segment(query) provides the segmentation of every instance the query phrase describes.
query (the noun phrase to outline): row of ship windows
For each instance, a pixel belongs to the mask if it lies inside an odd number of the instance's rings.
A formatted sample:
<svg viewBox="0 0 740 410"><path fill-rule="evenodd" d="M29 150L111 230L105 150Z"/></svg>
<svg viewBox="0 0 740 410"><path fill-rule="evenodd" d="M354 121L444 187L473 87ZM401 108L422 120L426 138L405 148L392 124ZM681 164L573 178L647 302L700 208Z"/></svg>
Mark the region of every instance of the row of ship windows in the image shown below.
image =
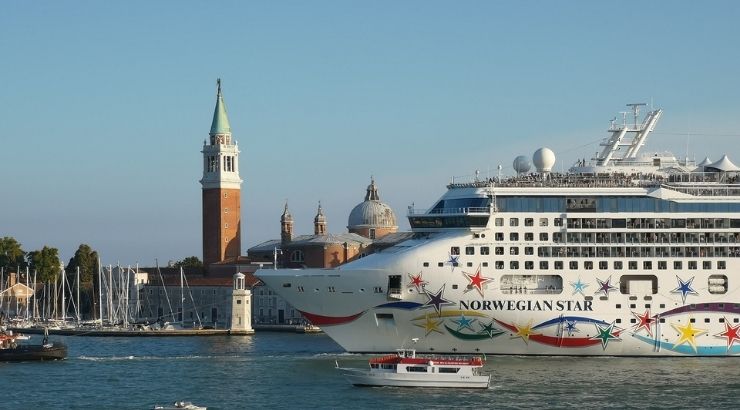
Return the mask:
<svg viewBox="0 0 740 410"><path fill-rule="evenodd" d="M542 257L617 257L621 258L630 257L681 257L740 257L740 247L703 247L698 246L680 247L643 247L629 246L593 247L563 246L546 246L537 248L537 256ZM507 253L504 246L498 246L494 248L494 255L510 255L515 256L520 254L520 246L510 246ZM479 255L491 255L491 249L487 246L480 246ZM534 255L534 247L528 246L523 248L523 255ZM475 247L470 246L465 248L465 254L469 256L475 255ZM460 247L451 247L450 255L455 256L460 255Z"/></svg>
<svg viewBox="0 0 740 410"><path fill-rule="evenodd" d="M604 244L615 243L619 244L660 243L670 244L675 243L694 243L698 244L707 243L740 243L740 233L668 233L640 232L624 233L620 232L608 233L570 233L555 232L551 235L553 243L587 243ZM526 231L521 237L526 241L535 241L535 233ZM510 232L508 236L509 241L520 241L520 232ZM549 240L550 234L546 232L540 232L537 237L541 243ZM495 232L494 237L495 241L504 241L506 237L504 232Z"/></svg>
<svg viewBox="0 0 740 410"><path fill-rule="evenodd" d="M651 261L642 261L642 270L652 270L654 265L659 270L668 270L668 265L667 261L659 261L655 264ZM608 270L609 266L608 261L598 261L597 265L592 261L583 261L583 268L586 270L593 270L596 265L599 270ZM563 270L565 265L565 261L553 261L553 268L556 270ZM699 266L698 261L688 261L686 265L689 270L697 270ZM713 269L713 261L702 261L701 264L702 269L707 270ZM627 261L627 266L629 270L637 270L639 265L638 261ZM544 260L539 262L539 270L548 270L550 266L549 261ZM612 269L617 270L622 270L624 266L623 261L613 261ZM568 269L575 270L579 269L579 261L568 261ZM716 261L716 269L724 271L727 267L726 261ZM505 261L498 260L493 262L495 269L505 269ZM534 261L524 261L523 265L525 270L534 270ZM682 270L684 265L682 261L673 261L673 270ZM519 261L509 261L509 269L519 269L520 265ZM450 262L438 262L436 266L441 267ZM489 262L482 262L482 267L489 267ZM473 267L473 262L467 262L466 267ZM424 262L423 267L430 267L429 262ZM460 266L459 262L452 262L452 266Z"/></svg>
<svg viewBox="0 0 740 410"><path fill-rule="evenodd" d="M717 229L740 228L740 219L720 218L566 218L559 217L552 218L553 226L562 227L565 221L566 227L570 229L609 229L613 228L640 229ZM535 218L522 218L510 217L507 222L509 227L518 227L521 219L523 219L523 227L535 227ZM550 218L542 217L537 221L540 228L549 226ZM505 218L497 217L494 222L497 227L505 226Z"/></svg>

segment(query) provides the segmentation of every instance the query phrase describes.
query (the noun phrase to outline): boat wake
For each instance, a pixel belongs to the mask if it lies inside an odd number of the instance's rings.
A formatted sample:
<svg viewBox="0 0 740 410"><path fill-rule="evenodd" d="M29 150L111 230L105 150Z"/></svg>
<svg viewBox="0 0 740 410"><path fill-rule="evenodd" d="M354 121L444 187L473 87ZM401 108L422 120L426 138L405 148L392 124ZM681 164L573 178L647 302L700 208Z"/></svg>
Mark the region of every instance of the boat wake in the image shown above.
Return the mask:
<svg viewBox="0 0 740 410"><path fill-rule="evenodd" d="M227 359L230 361L250 361L251 359L243 356L207 355L168 356L136 356L132 355L126 356L107 356L103 357L99 356L87 356L83 355L75 358L81 360L99 362L133 361L148 361L159 360L163 361L180 360L220 360Z"/></svg>

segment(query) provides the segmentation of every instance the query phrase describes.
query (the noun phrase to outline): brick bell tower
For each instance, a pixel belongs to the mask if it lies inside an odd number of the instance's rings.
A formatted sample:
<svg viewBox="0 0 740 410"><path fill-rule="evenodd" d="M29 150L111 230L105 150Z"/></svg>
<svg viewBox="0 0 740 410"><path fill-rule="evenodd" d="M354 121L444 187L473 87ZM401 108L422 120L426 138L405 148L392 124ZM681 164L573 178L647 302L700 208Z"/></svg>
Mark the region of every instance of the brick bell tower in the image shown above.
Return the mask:
<svg viewBox="0 0 740 410"><path fill-rule="evenodd" d="M203 258L204 266L208 267L212 263L240 256L241 251L240 206L240 188L242 181L239 175L239 155L238 144L233 140L221 89L221 80L217 79L217 99L208 141L204 141L203 150L203 176L200 182L202 186Z"/></svg>

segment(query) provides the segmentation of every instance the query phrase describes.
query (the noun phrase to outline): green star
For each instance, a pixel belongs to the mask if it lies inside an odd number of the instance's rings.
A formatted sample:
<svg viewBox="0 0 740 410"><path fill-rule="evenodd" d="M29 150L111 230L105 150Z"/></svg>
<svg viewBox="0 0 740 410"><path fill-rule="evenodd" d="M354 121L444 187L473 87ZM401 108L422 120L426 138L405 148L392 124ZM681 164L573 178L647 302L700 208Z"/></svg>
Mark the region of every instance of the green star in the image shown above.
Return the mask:
<svg viewBox="0 0 740 410"><path fill-rule="evenodd" d="M602 347L605 351L609 340L622 340L618 336L619 332L615 333L614 328L615 326L613 322L607 327L603 328L597 324L595 325L599 334L590 338L593 340L599 339L601 341Z"/></svg>
<svg viewBox="0 0 740 410"><path fill-rule="evenodd" d="M482 328L480 332L480 333L484 333L486 334L491 338L493 338L503 333L505 333L495 328L494 329L493 321L490 322L490 323L486 325L482 323L478 323L480 324Z"/></svg>

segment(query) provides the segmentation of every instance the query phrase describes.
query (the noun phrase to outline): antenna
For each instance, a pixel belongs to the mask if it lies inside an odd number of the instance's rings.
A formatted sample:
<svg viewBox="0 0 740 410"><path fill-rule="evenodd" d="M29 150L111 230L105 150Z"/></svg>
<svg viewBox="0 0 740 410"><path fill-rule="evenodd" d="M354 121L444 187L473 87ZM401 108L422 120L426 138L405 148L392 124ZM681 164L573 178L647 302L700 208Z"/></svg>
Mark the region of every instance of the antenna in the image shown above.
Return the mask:
<svg viewBox="0 0 740 410"><path fill-rule="evenodd" d="M636 130L637 128L637 122L639 114L639 110L640 106L646 106L646 103L629 103L631 104L626 104L626 106L631 107L633 112L634 120L634 126Z"/></svg>

